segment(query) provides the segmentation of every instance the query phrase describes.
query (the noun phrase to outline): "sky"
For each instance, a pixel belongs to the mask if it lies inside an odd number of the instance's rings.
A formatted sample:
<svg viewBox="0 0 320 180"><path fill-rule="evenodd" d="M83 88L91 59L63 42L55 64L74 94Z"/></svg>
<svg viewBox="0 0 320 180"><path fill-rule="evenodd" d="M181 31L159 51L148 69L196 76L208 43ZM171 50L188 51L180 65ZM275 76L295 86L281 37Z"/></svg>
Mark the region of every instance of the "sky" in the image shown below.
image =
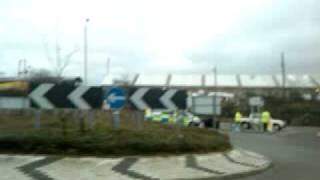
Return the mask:
<svg viewBox="0 0 320 180"><path fill-rule="evenodd" d="M98 83L109 73L211 73L215 65L219 73L228 74L271 74L280 73L280 54L284 51L288 73L306 74L318 73L320 65L320 12L320 1L316 0L183 0L57 0L0 0L0 71L7 76L13 76L17 74L18 63L20 59L26 59L31 69L43 69L54 70L54 65L48 59L55 59L56 53L56 42L58 42L60 53L62 58L74 51L69 64L63 74L67 76L83 76L83 66L84 26L87 25L89 73L89 82ZM110 68L108 73L107 59L110 59ZM86 24L86 18L91 19Z"/></svg>

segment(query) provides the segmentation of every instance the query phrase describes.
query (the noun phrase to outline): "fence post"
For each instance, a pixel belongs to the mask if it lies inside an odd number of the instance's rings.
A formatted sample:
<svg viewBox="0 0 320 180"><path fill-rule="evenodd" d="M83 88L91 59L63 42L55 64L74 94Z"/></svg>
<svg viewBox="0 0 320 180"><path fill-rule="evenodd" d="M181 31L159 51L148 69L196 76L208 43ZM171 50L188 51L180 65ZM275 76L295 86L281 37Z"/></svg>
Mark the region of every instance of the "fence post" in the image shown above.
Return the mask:
<svg viewBox="0 0 320 180"><path fill-rule="evenodd" d="M67 110L63 110L60 114L60 118L62 125L62 132L64 139L67 135L67 123L66 125L67 121L66 123L67 119Z"/></svg>
<svg viewBox="0 0 320 180"><path fill-rule="evenodd" d="M87 113L87 118L88 124L90 129L93 129L94 125L95 121L94 123L95 119L95 111L93 110L88 110Z"/></svg>
<svg viewBox="0 0 320 180"><path fill-rule="evenodd" d="M83 111L80 111L79 116L80 114L79 119L80 123L79 121L80 125L78 126L80 126L79 131L80 129L80 133L82 136L85 132L85 122L84 118L85 120L84 113Z"/></svg>
<svg viewBox="0 0 320 180"><path fill-rule="evenodd" d="M180 111L176 111L178 112L174 114L176 114L176 124L177 122L176 127L176 132L178 137L181 138L182 136L181 131L181 127L183 124L183 118Z"/></svg>
<svg viewBox="0 0 320 180"><path fill-rule="evenodd" d="M38 129L41 127L41 109L38 109L34 110L35 113L34 126L37 130Z"/></svg>

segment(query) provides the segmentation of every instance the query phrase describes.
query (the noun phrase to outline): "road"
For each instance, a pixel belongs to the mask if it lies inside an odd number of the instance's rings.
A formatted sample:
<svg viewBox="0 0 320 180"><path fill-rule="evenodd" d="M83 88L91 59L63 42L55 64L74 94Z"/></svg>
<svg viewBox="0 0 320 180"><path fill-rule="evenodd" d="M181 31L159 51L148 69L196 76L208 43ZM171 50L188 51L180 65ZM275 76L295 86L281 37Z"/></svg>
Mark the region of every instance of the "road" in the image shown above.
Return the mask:
<svg viewBox="0 0 320 180"><path fill-rule="evenodd" d="M232 142L235 146L254 151L269 157L273 161L274 167L258 175L240 179L241 180L313 180L320 179L320 138L318 135L320 128L305 128L289 127L279 133L275 134L243 133L231 133L230 136Z"/></svg>

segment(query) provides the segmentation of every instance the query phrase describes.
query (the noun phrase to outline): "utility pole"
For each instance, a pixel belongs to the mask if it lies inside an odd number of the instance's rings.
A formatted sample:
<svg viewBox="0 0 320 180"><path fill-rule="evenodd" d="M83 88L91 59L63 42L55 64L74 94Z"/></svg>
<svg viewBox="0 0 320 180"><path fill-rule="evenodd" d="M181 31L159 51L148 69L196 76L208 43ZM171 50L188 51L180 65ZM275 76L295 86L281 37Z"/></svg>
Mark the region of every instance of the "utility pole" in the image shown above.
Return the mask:
<svg viewBox="0 0 320 180"><path fill-rule="evenodd" d="M21 58L18 62L18 66L17 77L20 77L21 76L22 68L22 60Z"/></svg>
<svg viewBox="0 0 320 180"><path fill-rule="evenodd" d="M24 73L23 77L27 77L28 73L27 65L27 61L28 60L24 59L23 68L23 75Z"/></svg>
<svg viewBox="0 0 320 180"><path fill-rule="evenodd" d="M87 53L88 49L88 47L87 43L88 45L87 36L87 25L89 21L89 19L88 17L85 21L84 28L84 84L87 85L88 83L88 51Z"/></svg>
<svg viewBox="0 0 320 180"><path fill-rule="evenodd" d="M285 98L286 96L286 69L285 58L285 54L283 51L281 54L281 64L282 80L282 97Z"/></svg>
<svg viewBox="0 0 320 180"><path fill-rule="evenodd" d="M60 72L59 71L61 70L59 70L61 66L62 61L61 58L61 49L59 41L59 35L58 24L56 27L56 37L55 42L56 40L55 45L55 59L54 63L55 61L54 66L55 72L53 72L60 76Z"/></svg>
<svg viewBox="0 0 320 180"><path fill-rule="evenodd" d="M110 72L110 58L108 56L107 61L107 65L106 69L107 67L107 71L106 75L109 76Z"/></svg>
<svg viewBox="0 0 320 180"><path fill-rule="evenodd" d="M27 60L25 59L20 59L18 63L18 70L17 75L18 77L22 77L22 78L27 76L28 71L27 68Z"/></svg>
<svg viewBox="0 0 320 180"><path fill-rule="evenodd" d="M213 69L214 81L214 100L213 115L213 119L215 123L215 128L217 125L217 88L218 90L217 84L218 86L217 77L217 68L215 65Z"/></svg>

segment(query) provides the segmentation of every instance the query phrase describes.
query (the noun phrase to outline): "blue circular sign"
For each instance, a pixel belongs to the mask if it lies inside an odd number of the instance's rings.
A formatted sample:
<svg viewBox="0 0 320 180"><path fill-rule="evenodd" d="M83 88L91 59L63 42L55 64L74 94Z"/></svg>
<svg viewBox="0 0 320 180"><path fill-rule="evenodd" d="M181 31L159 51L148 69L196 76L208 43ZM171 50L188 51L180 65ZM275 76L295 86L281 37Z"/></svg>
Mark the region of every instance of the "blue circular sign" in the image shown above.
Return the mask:
<svg viewBox="0 0 320 180"><path fill-rule="evenodd" d="M123 107L126 101L126 97L124 89L119 87L112 87L108 89L107 89L105 93L105 98L106 104L110 107L108 108L115 109L119 109Z"/></svg>

